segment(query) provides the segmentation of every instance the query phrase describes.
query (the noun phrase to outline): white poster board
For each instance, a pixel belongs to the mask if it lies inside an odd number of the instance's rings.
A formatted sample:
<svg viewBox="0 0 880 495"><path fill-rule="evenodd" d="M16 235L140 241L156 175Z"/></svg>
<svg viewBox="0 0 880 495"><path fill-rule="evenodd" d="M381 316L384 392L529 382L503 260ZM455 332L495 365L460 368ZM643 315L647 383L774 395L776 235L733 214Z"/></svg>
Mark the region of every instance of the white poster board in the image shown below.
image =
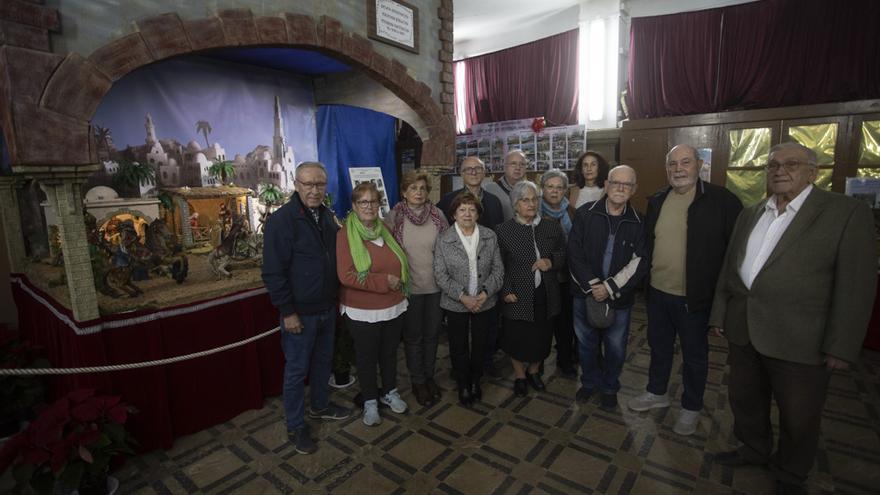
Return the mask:
<svg viewBox="0 0 880 495"><path fill-rule="evenodd" d="M349 167L349 172L352 188L364 182L371 182L375 184L379 192L379 198L380 202L379 211L380 217L384 218L390 211L390 208L387 197L388 198L385 187L385 182L380 167Z"/></svg>

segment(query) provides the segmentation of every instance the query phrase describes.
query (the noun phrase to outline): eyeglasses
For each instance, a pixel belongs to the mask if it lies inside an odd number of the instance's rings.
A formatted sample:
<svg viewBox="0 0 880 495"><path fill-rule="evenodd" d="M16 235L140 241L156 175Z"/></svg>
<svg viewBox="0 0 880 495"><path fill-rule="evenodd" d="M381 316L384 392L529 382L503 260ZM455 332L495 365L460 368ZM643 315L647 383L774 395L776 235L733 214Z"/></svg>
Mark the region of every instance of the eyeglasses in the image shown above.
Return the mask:
<svg viewBox="0 0 880 495"><path fill-rule="evenodd" d="M632 182L623 182L611 180L606 180L606 183L609 189L612 188L617 188L621 189L625 191L631 190L636 184Z"/></svg>
<svg viewBox="0 0 880 495"><path fill-rule="evenodd" d="M565 189L565 187L561 185L547 185L543 187L545 190L556 191L561 191Z"/></svg>
<svg viewBox="0 0 880 495"><path fill-rule="evenodd" d="M538 199L534 197L529 197L531 198L522 198L518 200L520 202L532 204L536 204L538 203Z"/></svg>
<svg viewBox="0 0 880 495"><path fill-rule="evenodd" d="M484 173L484 169L480 167L468 167L466 168L462 168L461 171L462 174L474 175L478 175L479 174Z"/></svg>
<svg viewBox="0 0 880 495"><path fill-rule="evenodd" d="M361 208L374 207L378 206L380 202L377 200L359 200L354 203Z"/></svg>
<svg viewBox="0 0 880 495"><path fill-rule="evenodd" d="M512 162L507 162L506 165L516 168L524 168L527 166L526 162L516 162L510 161Z"/></svg>
<svg viewBox="0 0 880 495"><path fill-rule="evenodd" d="M804 165L809 163L807 162L792 160L781 163L774 160L769 162L765 165L765 169L769 172L775 171L781 167L787 172L792 172L798 169L799 166Z"/></svg>
<svg viewBox="0 0 880 495"><path fill-rule="evenodd" d="M322 189L326 188L327 184L326 182L304 182L297 180L295 181L302 186L304 190L318 189Z"/></svg>

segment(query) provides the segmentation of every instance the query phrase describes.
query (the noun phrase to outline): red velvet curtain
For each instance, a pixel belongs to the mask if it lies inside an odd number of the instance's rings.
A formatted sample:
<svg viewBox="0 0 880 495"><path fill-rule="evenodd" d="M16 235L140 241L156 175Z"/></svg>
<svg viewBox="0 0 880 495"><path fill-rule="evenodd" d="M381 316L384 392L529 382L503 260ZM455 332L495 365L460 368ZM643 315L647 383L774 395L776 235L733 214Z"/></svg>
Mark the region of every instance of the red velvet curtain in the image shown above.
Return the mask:
<svg viewBox="0 0 880 495"><path fill-rule="evenodd" d="M823 0L766 0L698 12L632 19L628 103L631 118L646 118L722 111L880 98L880 3L875 0L845 0L834 2Z"/></svg>
<svg viewBox="0 0 880 495"><path fill-rule="evenodd" d="M548 125L576 124L578 101L578 29L515 47L457 62L465 65L465 76L464 85L467 130L474 124L544 116Z"/></svg>
<svg viewBox="0 0 880 495"><path fill-rule="evenodd" d="M717 76L718 51L721 41L721 9L651 17L633 18L631 26L629 70L627 105L632 119L708 112L714 105Z"/></svg>

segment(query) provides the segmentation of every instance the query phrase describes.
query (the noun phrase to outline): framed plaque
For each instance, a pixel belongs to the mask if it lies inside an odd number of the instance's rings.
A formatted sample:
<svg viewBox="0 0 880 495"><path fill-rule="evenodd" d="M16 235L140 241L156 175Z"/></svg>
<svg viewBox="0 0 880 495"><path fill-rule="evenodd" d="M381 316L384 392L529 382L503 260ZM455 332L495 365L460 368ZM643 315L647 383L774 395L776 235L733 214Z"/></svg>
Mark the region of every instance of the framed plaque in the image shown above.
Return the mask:
<svg viewBox="0 0 880 495"><path fill-rule="evenodd" d="M375 40L401 48L414 53L419 53L419 33L418 8L401 0L366 0L368 37Z"/></svg>

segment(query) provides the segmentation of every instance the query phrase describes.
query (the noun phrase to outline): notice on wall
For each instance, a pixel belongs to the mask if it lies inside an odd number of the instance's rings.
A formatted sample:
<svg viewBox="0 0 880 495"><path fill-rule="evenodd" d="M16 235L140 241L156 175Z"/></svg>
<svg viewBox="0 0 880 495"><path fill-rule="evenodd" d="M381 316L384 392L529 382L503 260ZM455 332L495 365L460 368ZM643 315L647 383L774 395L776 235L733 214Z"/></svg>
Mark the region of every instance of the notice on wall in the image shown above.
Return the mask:
<svg viewBox="0 0 880 495"><path fill-rule="evenodd" d="M397 46L404 49L418 53L418 8L400 0L376 0L367 2L368 26L368 36L373 39Z"/></svg>
<svg viewBox="0 0 880 495"><path fill-rule="evenodd" d="M586 150L586 127L582 125L574 125L546 128L536 134L531 128L508 131L503 126L494 128L477 136L473 134L456 137L456 170L464 158L470 156L478 156L486 165L489 172L502 172L504 157L511 150L519 149L525 154L528 161L528 171L545 171L552 168L570 170L574 168L580 155Z"/></svg>
<svg viewBox="0 0 880 495"><path fill-rule="evenodd" d="M380 217L384 218L390 212L390 208L387 197L383 175L380 167L355 167L351 166L349 172L352 189L358 185L365 182L371 182L376 185L379 192L379 211Z"/></svg>
<svg viewBox="0 0 880 495"><path fill-rule="evenodd" d="M880 179L860 177L846 177L845 194L865 202L873 209L880 209Z"/></svg>
<svg viewBox="0 0 880 495"><path fill-rule="evenodd" d="M711 182L712 148L698 148L697 151L699 157L703 162L703 163L699 172L700 178L702 180L705 182Z"/></svg>

